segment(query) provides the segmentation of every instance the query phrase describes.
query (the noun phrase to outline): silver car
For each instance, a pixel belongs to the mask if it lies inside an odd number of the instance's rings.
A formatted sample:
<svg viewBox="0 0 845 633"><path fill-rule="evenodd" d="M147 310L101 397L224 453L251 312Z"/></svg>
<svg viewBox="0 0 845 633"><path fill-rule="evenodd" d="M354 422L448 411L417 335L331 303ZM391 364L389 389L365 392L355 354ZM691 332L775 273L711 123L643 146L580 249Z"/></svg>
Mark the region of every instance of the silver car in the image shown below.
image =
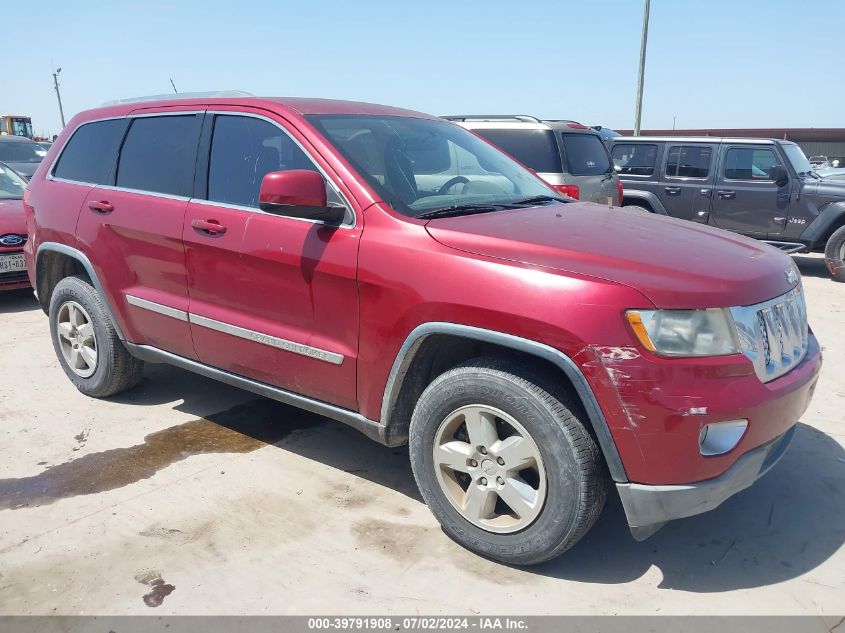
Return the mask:
<svg viewBox="0 0 845 633"><path fill-rule="evenodd" d="M444 117L484 138L535 172L560 193L576 199L614 206L621 206L622 186L616 175L607 149L597 130L573 121L561 120L542 120L528 115L454 115Z"/></svg>

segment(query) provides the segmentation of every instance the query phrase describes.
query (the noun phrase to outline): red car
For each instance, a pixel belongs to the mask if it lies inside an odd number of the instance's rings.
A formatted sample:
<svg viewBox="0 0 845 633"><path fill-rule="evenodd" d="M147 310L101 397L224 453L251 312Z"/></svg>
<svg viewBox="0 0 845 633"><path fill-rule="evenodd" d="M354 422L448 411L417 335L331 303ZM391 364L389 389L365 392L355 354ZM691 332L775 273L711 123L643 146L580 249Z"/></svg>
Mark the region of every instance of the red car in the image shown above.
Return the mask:
<svg viewBox="0 0 845 633"><path fill-rule="evenodd" d="M23 253L23 246L26 240L26 227L22 201L24 190L27 184L25 180L5 164L0 161L0 291L29 287L30 283L26 271Z"/></svg>
<svg viewBox="0 0 845 633"><path fill-rule="evenodd" d="M25 249L29 273L49 322L54 347L67 377L84 393L102 398L136 385L145 362L166 362L344 422L391 447L408 442L413 471L423 497L449 536L474 551L508 563L531 564L552 558L574 544L597 520L612 479L635 537L643 539L667 521L712 509L765 473L785 451L814 390L821 365L820 345L808 327L801 280L788 256L762 243L703 226L563 199L529 171L462 127L424 114L384 106L328 100L211 96L121 103L78 114L67 126L30 182L25 202L29 237Z"/></svg>

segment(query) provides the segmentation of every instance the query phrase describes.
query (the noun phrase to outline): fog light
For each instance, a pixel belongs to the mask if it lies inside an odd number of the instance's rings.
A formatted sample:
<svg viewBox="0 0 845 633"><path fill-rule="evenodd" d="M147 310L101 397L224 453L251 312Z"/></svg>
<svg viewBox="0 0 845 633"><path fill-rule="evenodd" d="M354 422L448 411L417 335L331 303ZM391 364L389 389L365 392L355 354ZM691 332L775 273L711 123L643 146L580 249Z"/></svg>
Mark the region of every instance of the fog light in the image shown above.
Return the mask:
<svg viewBox="0 0 845 633"><path fill-rule="evenodd" d="M702 427L699 436L700 451L702 455L707 456L721 455L730 451L737 445L743 436L748 424L747 419L742 419L708 424Z"/></svg>

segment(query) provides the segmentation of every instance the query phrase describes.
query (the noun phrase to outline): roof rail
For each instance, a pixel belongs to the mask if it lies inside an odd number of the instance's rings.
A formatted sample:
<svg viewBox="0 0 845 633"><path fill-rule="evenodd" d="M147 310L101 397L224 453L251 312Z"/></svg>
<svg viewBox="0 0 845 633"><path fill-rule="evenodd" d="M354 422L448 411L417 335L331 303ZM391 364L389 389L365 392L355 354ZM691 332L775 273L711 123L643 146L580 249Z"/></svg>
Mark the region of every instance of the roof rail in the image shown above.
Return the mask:
<svg viewBox="0 0 845 633"><path fill-rule="evenodd" d="M103 106L109 106L134 103L146 102L164 100L172 100L206 98L245 97L251 97L255 95L244 91L234 90L226 90L224 91L188 92L182 93L171 93L124 98L108 101L101 104Z"/></svg>
<svg viewBox="0 0 845 633"><path fill-rule="evenodd" d="M509 114L507 115L451 115L440 117L447 120L454 121L503 121L514 120L533 123L543 123L539 118L529 115L517 115Z"/></svg>

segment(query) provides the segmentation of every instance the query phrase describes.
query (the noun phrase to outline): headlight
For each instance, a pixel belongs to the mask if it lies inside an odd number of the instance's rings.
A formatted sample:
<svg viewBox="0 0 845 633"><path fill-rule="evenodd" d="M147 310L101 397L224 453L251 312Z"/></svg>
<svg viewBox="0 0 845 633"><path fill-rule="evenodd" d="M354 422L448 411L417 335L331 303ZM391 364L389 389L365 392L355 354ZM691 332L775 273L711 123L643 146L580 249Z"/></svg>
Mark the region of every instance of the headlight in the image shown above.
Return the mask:
<svg viewBox="0 0 845 633"><path fill-rule="evenodd" d="M629 310L626 314L628 321L640 342L648 350L665 356L715 356L739 353L740 347L733 319L728 310L720 309L704 309L702 310Z"/></svg>

